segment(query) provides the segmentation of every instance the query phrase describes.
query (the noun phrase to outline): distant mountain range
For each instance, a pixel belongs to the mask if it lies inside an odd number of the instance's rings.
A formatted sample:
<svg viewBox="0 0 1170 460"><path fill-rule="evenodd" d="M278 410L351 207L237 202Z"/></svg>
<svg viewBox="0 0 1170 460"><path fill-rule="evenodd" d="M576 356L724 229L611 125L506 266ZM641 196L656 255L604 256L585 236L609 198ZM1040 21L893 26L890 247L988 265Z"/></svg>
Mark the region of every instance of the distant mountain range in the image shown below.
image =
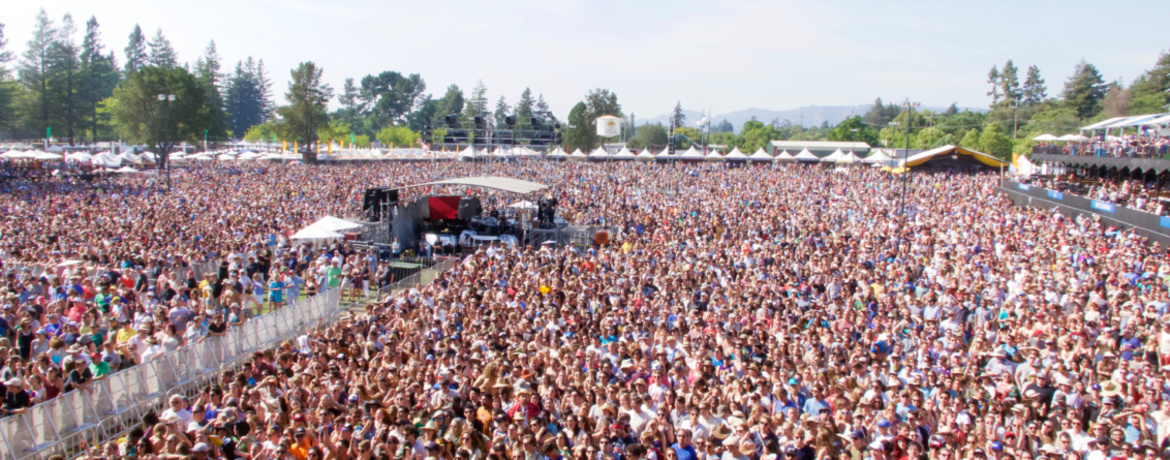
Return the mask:
<svg viewBox="0 0 1170 460"><path fill-rule="evenodd" d="M774 119L782 123L786 119L790 121L792 125L802 125L806 127L818 126L827 120L830 125L835 125L851 115L863 115L872 107L872 103L863 105L847 106L807 106L795 109L778 111L755 108L736 111L724 114L716 114L712 116L711 121L712 126L719 124L725 119L733 125L736 133L740 132L745 122L754 118L766 124ZM647 119L639 118L635 120L637 125L660 123L665 126L669 124L669 120L672 114L668 113ZM687 126L695 127L699 121L703 118L702 114L696 111L683 109ZM923 107L933 111L944 111L947 107ZM971 109L977 111L983 111L983 109Z"/></svg>

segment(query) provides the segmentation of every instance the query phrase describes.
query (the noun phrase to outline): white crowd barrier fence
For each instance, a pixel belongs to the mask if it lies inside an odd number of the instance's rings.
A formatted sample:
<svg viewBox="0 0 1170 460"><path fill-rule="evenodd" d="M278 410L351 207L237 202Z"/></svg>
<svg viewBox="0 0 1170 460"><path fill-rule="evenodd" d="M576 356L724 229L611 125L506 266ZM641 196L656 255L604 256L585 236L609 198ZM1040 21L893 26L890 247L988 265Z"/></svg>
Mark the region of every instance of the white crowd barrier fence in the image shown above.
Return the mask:
<svg viewBox="0 0 1170 460"><path fill-rule="evenodd" d="M92 382L90 390L75 390L29 408L26 413L0 418L0 460L20 460L43 459L55 454L71 458L81 453L89 446L119 436L140 422L142 415L163 405L171 394L194 395L202 387L218 377L221 371L242 365L251 358L251 352L272 348L313 328L322 320L327 324L337 319L341 314L339 289L333 289L283 308L254 318L238 327L229 328L222 337L208 337L204 340L178 349L163 356Z"/></svg>

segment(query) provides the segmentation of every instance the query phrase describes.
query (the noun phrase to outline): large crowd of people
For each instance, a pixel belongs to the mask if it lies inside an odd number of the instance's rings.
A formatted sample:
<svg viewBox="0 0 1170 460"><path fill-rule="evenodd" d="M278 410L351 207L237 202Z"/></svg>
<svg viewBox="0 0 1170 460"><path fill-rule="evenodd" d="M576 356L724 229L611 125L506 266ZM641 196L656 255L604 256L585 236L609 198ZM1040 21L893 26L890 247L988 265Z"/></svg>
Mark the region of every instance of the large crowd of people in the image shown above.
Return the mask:
<svg viewBox="0 0 1170 460"><path fill-rule="evenodd" d="M1144 180L1120 177L1114 178L1086 179L1072 174L1065 175L1035 176L1021 180L1024 182L1067 193L1071 193L1101 202L1113 204L1158 215L1170 215L1170 206L1166 205L1170 194L1165 184L1156 178Z"/></svg>
<svg viewBox="0 0 1170 460"><path fill-rule="evenodd" d="M863 168L839 170L797 165L756 166L536 163L318 166L222 171L199 165L176 177L174 193L158 193L156 178L123 178L91 184L10 183L0 196L0 259L7 265L50 267L40 279L22 270L6 273L0 292L5 298L0 344L6 413L16 413L67 390L86 391L96 378L239 323L257 303L243 286L300 286L299 282L339 283L368 259L343 244L315 248L290 242L282 235L323 215L355 216L365 187L471 175L502 175L548 183L569 222L620 227L607 245L560 247L549 245L480 248L430 284L396 292L341 320L261 353L196 395L175 395L126 434L88 449L88 458L210 459L720 460L1083 460L1168 458L1170 426L1170 267L1164 250L1133 233L1112 231L1098 220L1017 207L993 191L997 176L914 170L905 196L899 177ZM209 261L220 263L214 283L191 279L187 267ZM510 197L483 192L495 206Z"/></svg>
<svg viewBox="0 0 1170 460"><path fill-rule="evenodd" d="M1170 138L1158 134L1154 131L1146 131L1139 134L1132 134L1121 136L1096 137L1086 142L1065 142L1049 143L1037 146L1033 153L1041 153L1065 155L1080 155L1110 157L1139 158L1156 158L1160 159L1170 152Z"/></svg>

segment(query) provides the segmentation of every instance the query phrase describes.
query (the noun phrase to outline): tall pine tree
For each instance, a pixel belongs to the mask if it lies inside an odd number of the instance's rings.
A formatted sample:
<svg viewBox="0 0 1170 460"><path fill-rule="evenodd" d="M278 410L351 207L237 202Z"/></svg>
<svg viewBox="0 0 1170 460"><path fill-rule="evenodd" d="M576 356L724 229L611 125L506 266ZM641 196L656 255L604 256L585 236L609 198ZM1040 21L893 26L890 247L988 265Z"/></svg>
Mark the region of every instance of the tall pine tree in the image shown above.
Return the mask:
<svg viewBox="0 0 1170 460"><path fill-rule="evenodd" d="M1021 98L1021 90L1018 77L1018 70L1010 58L1005 64L1003 68L999 73L999 81L1003 96L1006 101L1014 101L1019 102Z"/></svg>
<svg viewBox="0 0 1170 460"><path fill-rule="evenodd" d="M51 66L51 54L57 32L46 11L42 7L37 14L32 37L27 44L19 72L20 79L30 95L28 113L40 115L37 121L31 125L37 132L45 132L50 125L50 118L49 83L52 71Z"/></svg>
<svg viewBox="0 0 1170 460"><path fill-rule="evenodd" d="M98 114L97 109L100 101L112 95L113 89L118 82L119 76L112 53L105 54L104 47L101 42L99 25L95 17L91 17L86 24L86 30L81 47L81 75L79 100L85 113L83 118L88 118L87 124L90 131L89 139L96 142L99 138L98 129Z"/></svg>
<svg viewBox="0 0 1170 460"><path fill-rule="evenodd" d="M516 117L518 125L527 125L531 124L533 106L534 102L531 95L531 91L529 88L525 88L514 108L514 114Z"/></svg>
<svg viewBox="0 0 1170 460"><path fill-rule="evenodd" d="M266 83L266 76L259 74L264 69L250 56L246 61L238 62L232 75L227 81L227 85L225 103L228 114L228 127L236 137L242 137L251 127L265 122L268 118L271 102L264 92L267 84L270 88L270 83Z"/></svg>
<svg viewBox="0 0 1170 460"><path fill-rule="evenodd" d="M72 145L75 140L75 128L78 124L79 90L78 78L80 66L79 51L75 39L76 28L70 14L65 14L57 31L56 38L50 48L50 65L51 73L48 86L50 94L49 101L51 105L50 112L51 121L62 126L68 142Z"/></svg>
<svg viewBox="0 0 1170 460"><path fill-rule="evenodd" d="M15 59L11 51L7 49L8 41L4 33L4 24L0 23L0 129L9 129L14 128L18 120L17 111L15 104L15 93L16 89L14 86L18 83L10 79L10 70L7 65Z"/></svg>
<svg viewBox="0 0 1170 460"><path fill-rule="evenodd" d="M170 69L178 65L177 55L170 42L163 34L160 27L156 32L155 36L148 42L149 52L148 63L153 66L165 69Z"/></svg>
<svg viewBox="0 0 1170 460"><path fill-rule="evenodd" d="M1063 96L1067 104L1076 111L1078 118L1087 119L1091 118L1101 111L1101 103L1104 98L1107 88L1101 75L1095 67L1082 59L1076 66L1073 74L1065 85Z"/></svg>
<svg viewBox="0 0 1170 460"><path fill-rule="evenodd" d="M211 41L205 51L204 55L197 60L195 67L196 78L199 84L203 86L203 91L206 98L205 104L208 110L209 122L205 137L210 140L219 140L226 139L228 135L228 122L227 115L224 110L223 88L224 84L224 77L221 71L221 60L214 41ZM236 137L242 137L244 133L237 133Z"/></svg>
<svg viewBox="0 0 1170 460"><path fill-rule="evenodd" d="M146 49L146 38L143 33L140 26L136 24L130 35L128 44L124 50L126 57L126 61L124 71L127 75L140 69L148 64L148 57Z"/></svg>
<svg viewBox="0 0 1170 460"><path fill-rule="evenodd" d="M1000 95L1000 86L999 82L1000 74L997 67L993 66L991 70L989 71L987 83L991 85L991 90L986 94L992 97L993 100L991 106L994 107L999 103Z"/></svg>
<svg viewBox="0 0 1170 460"><path fill-rule="evenodd" d="M1045 99L1047 90L1045 86L1045 82L1041 75L1038 67L1034 65L1028 68L1022 90L1023 101L1025 105L1033 105L1038 104Z"/></svg>
<svg viewBox="0 0 1170 460"><path fill-rule="evenodd" d="M501 96L497 102L495 111L493 115L494 122L497 129L505 129L506 125L505 121L507 116L510 114L510 107L506 102L505 97Z"/></svg>

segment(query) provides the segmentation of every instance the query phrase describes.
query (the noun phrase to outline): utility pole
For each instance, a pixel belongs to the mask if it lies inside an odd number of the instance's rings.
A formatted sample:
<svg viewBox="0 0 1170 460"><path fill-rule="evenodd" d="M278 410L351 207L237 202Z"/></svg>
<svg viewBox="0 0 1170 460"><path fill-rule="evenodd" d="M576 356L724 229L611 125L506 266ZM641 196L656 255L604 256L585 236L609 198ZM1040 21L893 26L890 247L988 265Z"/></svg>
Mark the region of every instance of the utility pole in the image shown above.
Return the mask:
<svg viewBox="0 0 1170 460"><path fill-rule="evenodd" d="M166 183L168 194L171 190L171 177L170 179L171 163L169 153L170 146L169 141L169 103L177 98L175 94L157 94L158 100L162 102L164 121L163 125L162 146L160 153L165 160L165 169Z"/></svg>
<svg viewBox="0 0 1170 460"><path fill-rule="evenodd" d="M910 142L910 134L912 122L913 109L918 108L920 103L910 101L908 98L901 104L907 114L906 121L906 142L903 157L902 172L902 189L900 210L901 216L899 224L899 234L896 239L895 258L897 257L900 250L900 235L904 230L906 218L906 197L908 186L908 157Z"/></svg>

